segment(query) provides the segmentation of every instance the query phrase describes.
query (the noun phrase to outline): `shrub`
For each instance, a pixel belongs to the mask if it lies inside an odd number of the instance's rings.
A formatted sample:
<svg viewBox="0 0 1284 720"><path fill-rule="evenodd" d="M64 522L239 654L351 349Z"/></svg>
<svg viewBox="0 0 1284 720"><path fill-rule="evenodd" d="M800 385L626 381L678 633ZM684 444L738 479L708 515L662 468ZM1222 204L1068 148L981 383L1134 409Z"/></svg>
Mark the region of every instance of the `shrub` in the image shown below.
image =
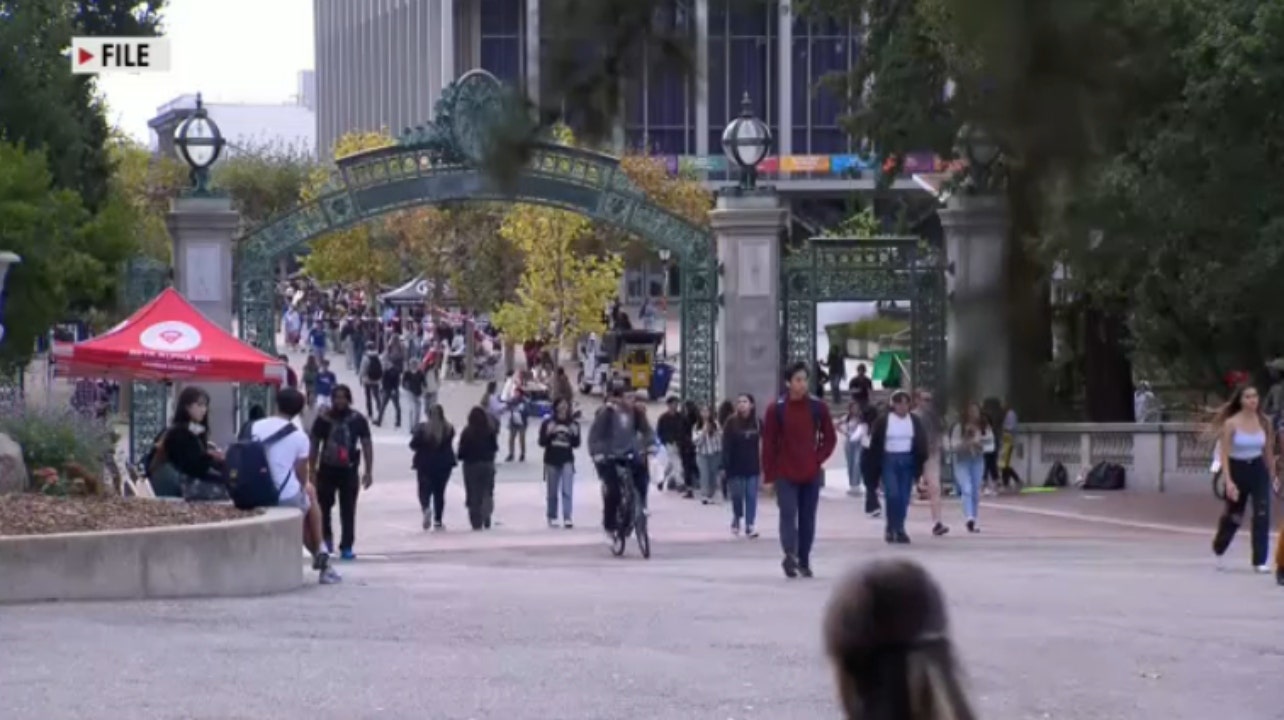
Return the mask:
<svg viewBox="0 0 1284 720"><path fill-rule="evenodd" d="M57 410L49 408L8 408L0 417L0 432L9 435L22 449L23 459L30 473L42 468L63 468L70 463L81 467L86 474L101 475L104 459L114 448L112 428L107 424L91 418L87 418L70 410Z"/></svg>

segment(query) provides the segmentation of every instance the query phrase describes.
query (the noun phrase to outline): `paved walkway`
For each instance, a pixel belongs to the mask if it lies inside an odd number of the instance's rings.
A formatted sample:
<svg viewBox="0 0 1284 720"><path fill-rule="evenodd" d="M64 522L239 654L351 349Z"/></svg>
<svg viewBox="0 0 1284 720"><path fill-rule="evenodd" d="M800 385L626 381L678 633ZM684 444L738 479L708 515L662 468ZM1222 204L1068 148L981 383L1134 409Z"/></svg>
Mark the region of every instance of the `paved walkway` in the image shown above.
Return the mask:
<svg viewBox="0 0 1284 720"><path fill-rule="evenodd" d="M1245 543L1235 546L1230 570L1217 572L1207 553L1207 529L1186 520L1169 529L1155 518L1105 510L1144 502L1123 497L1095 500L1073 493L996 500L983 507L984 534L929 538L926 507L912 510L913 546L888 548L856 502L832 486L822 504L815 581L786 581L779 572L773 506L764 502L759 541L731 538L728 511L667 495L653 501L654 559L611 558L596 526L601 503L593 480L580 479L574 531L545 528L542 487L533 443L526 462L501 465L497 493L499 528L483 534L466 530L460 481L452 481L446 533L421 531L405 435L386 427L376 430L376 485L361 497L356 562L344 564L345 583L277 597L210 601L66 604L0 608L0 668L0 715L7 720L97 720L124 715L135 720L236 720L513 719L781 720L837 717L831 675L822 658L818 621L834 580L845 567L869 558L905 554L927 565L949 595L960 655L982 718L989 720L1205 720L1210 717L1284 719L1280 682L1284 590L1248 570ZM481 389L457 385L443 393L449 416L458 423ZM1095 507L1092 523L1073 518Z"/></svg>

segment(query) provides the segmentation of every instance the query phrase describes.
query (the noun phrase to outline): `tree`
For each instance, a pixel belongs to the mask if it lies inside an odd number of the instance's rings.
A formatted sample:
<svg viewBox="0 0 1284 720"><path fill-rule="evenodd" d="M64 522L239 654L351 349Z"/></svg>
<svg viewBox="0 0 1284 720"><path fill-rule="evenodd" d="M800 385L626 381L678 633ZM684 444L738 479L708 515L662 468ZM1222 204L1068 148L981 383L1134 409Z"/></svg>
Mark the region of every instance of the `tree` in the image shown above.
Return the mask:
<svg viewBox="0 0 1284 720"><path fill-rule="evenodd" d="M514 340L550 338L554 348L561 348L570 339L584 333L604 331L603 310L618 291L622 262L617 255L588 255L576 247L584 235L590 232L591 226L588 220L572 212L529 205L517 205L507 213L499 234L524 256L525 263L514 301L504 303L494 314L494 323Z"/></svg>
<svg viewBox="0 0 1284 720"><path fill-rule="evenodd" d="M77 287L82 283L93 289L102 283L103 265L83 248L91 230L86 224L91 218L72 190L52 188L53 177L44 154L0 141L0 249L15 252L22 258L22 264L10 270L5 291L6 296L4 320L6 334L0 345L0 367L21 367L30 358L37 338L62 319L72 299L85 291Z"/></svg>
<svg viewBox="0 0 1284 720"><path fill-rule="evenodd" d="M329 233L313 241L309 253L301 259L304 272L320 283L357 283L365 286L372 301L380 284L398 281L400 270L391 237L378 226L364 224L348 229ZM395 141L384 132L354 132L343 135L336 143L334 154L337 159L364 151L389 146ZM310 202L324 193L331 176L327 169L315 168L301 195L302 202Z"/></svg>
<svg viewBox="0 0 1284 720"><path fill-rule="evenodd" d="M438 307L446 298L445 294L451 279L451 268L456 255L455 238L455 215L448 210L436 207L426 207L396 212L384 219L384 229L391 236L396 252L398 262L405 275L420 277L428 283L429 292L424 302L430 307Z"/></svg>
<svg viewBox="0 0 1284 720"><path fill-rule="evenodd" d="M647 155L631 153L620 158L620 168L626 175L653 203L702 227L707 227L709 222L708 213L713 204L713 195L700 180L680 174L672 175L663 159ZM621 254L626 264L637 264L654 260L656 248L634 235L607 225L598 225L592 235L586 236L585 251L593 253L614 252ZM574 144L574 137L567 133L562 136L563 143Z"/></svg>
<svg viewBox="0 0 1284 720"><path fill-rule="evenodd" d="M188 184L187 170L177 159L155 155L146 148L127 137L116 133L112 139L109 151L114 170L111 183L112 191L133 211L135 219L134 231L140 253L166 263L171 261L172 247L166 221L171 202Z"/></svg>
<svg viewBox="0 0 1284 720"><path fill-rule="evenodd" d="M212 185L230 195L244 225L253 228L297 206L305 187L320 173L320 168L312 156L305 150L289 146L266 145L239 149L213 167Z"/></svg>

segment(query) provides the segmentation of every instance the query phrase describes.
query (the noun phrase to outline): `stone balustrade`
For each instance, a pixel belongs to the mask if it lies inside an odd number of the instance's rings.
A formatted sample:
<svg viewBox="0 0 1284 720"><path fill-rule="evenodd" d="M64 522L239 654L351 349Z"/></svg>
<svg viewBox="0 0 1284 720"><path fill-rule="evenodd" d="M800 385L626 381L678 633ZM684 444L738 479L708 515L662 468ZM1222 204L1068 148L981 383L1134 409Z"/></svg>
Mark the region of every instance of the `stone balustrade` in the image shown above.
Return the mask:
<svg viewBox="0 0 1284 720"><path fill-rule="evenodd" d="M1145 492L1210 492L1210 467L1215 439L1209 436L1205 425L1186 423L1120 423L1114 424L1060 423L1032 424L1019 425L1011 465L1026 482L1041 486L1053 464L1059 462L1065 467L1072 482L1099 462L1119 464L1127 470L1127 490Z"/></svg>

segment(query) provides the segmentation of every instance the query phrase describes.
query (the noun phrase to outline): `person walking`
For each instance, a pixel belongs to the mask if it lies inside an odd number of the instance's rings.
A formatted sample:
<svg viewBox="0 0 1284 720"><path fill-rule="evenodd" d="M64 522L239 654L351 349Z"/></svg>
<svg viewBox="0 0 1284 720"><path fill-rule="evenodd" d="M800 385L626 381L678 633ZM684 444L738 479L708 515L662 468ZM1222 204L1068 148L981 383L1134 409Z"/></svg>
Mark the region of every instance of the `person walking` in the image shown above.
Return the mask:
<svg viewBox="0 0 1284 720"><path fill-rule="evenodd" d="M1014 408L1009 404L1004 407L1001 426L1002 430L1001 445L999 460L1001 484L1004 490L1012 487L1019 491L1023 483L1022 479L1012 466L1012 459L1015 448L1015 434L1018 428L1018 417Z"/></svg>
<svg viewBox="0 0 1284 720"><path fill-rule="evenodd" d="M416 473L419 503L421 508L423 529L444 530L443 520L445 493L450 477L457 462L454 450L455 429L447 420L441 405L433 405L428 409L426 422L414 426L409 446L414 453L412 465Z"/></svg>
<svg viewBox="0 0 1284 720"><path fill-rule="evenodd" d="M315 419L312 426L309 459L310 475L315 478L318 500L321 507L323 535L328 552L333 553L334 547L331 514L337 498L342 528L339 545L340 557L344 560L354 560L356 506L360 489L370 489L373 481L373 452L371 430L367 419L352 407L352 392L345 384L335 388L331 407Z"/></svg>
<svg viewBox="0 0 1284 720"><path fill-rule="evenodd" d="M683 471L683 498L691 499L699 485L699 468L694 440L696 426L699 420L699 407L692 401L688 401L682 406L681 415L682 423L681 430L677 443Z"/></svg>
<svg viewBox="0 0 1284 720"><path fill-rule="evenodd" d="M524 462L526 451L526 436L528 425L527 411L528 405L525 387L525 372L515 374L511 374L506 382L500 399L504 406L504 419L508 429L508 452L505 462L514 462L515 451L519 453L518 462Z"/></svg>
<svg viewBox="0 0 1284 720"><path fill-rule="evenodd" d="M311 408L315 407L317 390L317 381L320 371L320 365L315 355L308 355L305 361L302 374L302 381L304 389L307 407Z"/></svg>
<svg viewBox="0 0 1284 720"><path fill-rule="evenodd" d="M550 528L556 528L560 501L562 527L570 530L573 526L573 488L575 477L574 452L581 444L581 428L573 416L570 400L560 398L554 402L551 416L541 424L538 440L540 447L544 448L544 469L547 488L547 521Z"/></svg>
<svg viewBox="0 0 1284 720"><path fill-rule="evenodd" d="M434 349L428 351L423 360L423 384L422 401L425 413L438 402L438 396L440 391L443 354Z"/></svg>
<svg viewBox="0 0 1284 720"><path fill-rule="evenodd" d="M881 480L879 472L873 462L873 456L869 451L871 444L873 426L879 417L879 411L873 407L864 407L861 411L860 423L863 428L863 433L859 427L857 433L860 437L860 456L861 476L864 487L865 507L865 513L867 517L875 519L881 517L882 511L879 495Z"/></svg>
<svg viewBox="0 0 1284 720"><path fill-rule="evenodd" d="M891 411L878 419L872 428L870 449L870 466L882 479L887 504L885 536L886 543L909 544L910 538L906 531L906 520L916 478L921 476L929 454L927 431L921 419L910 412L910 398L908 393L898 389L891 397Z"/></svg>
<svg viewBox="0 0 1284 720"><path fill-rule="evenodd" d="M717 493L721 476L722 452L722 432L712 406L702 406L699 410L693 433L693 439L700 478L702 496L700 501L705 505L713 503Z"/></svg>
<svg viewBox="0 0 1284 720"><path fill-rule="evenodd" d="M765 482L774 484L780 515L780 541L783 554L782 569L787 577L812 577L811 551L815 536L817 515L824 463L836 447L836 436L828 406L818 398L809 394L810 378L807 363L798 363L790 368L786 377L787 390L766 413L763 424L761 462Z"/></svg>
<svg viewBox="0 0 1284 720"><path fill-rule="evenodd" d="M921 422L926 434L928 455L925 463L920 469L919 481L923 492L928 499L931 517L933 523L932 534L938 537L946 535L950 528L944 524L941 478L941 459L943 439L942 422L933 405L933 397L929 392L920 390L916 393L912 412Z"/></svg>
<svg viewBox="0 0 1284 720"><path fill-rule="evenodd" d="M959 485L962 502L962 507L967 529L972 534L980 531L978 524L979 502L984 481L986 440L993 446L993 434L985 420L979 405L975 403L968 403L965 408L962 419L953 428L950 434L949 448L953 455L956 481Z"/></svg>
<svg viewBox="0 0 1284 720"><path fill-rule="evenodd" d="M466 426L460 434L456 456L463 467L467 509L472 530L477 531L491 528L494 505L495 461L499 450L496 427L484 409L475 406L469 413Z"/></svg>
<svg viewBox="0 0 1284 720"><path fill-rule="evenodd" d="M1272 489L1279 492L1280 480L1275 474L1275 440L1269 420L1259 409L1260 396L1255 386L1245 385L1236 388L1229 399L1216 413L1212 422L1220 437L1221 465L1225 474L1225 507L1213 539L1212 548L1220 564L1243 520L1244 513L1251 501L1251 562L1256 572L1267 573L1272 569L1268 566L1269 519Z"/></svg>
<svg viewBox="0 0 1284 720"><path fill-rule="evenodd" d="M378 353L377 348L372 340L366 346L366 352L361 362L358 373L363 387L366 409L366 415L373 418L381 406L380 389L384 372L383 363Z"/></svg>
<svg viewBox="0 0 1284 720"><path fill-rule="evenodd" d="M402 375L402 388L407 406L407 424L411 432L420 424L420 420L428 410L423 403L425 380L425 372L420 365L416 363L410 366Z"/></svg>
<svg viewBox="0 0 1284 720"><path fill-rule="evenodd" d="M376 426L382 426L388 405L392 404L395 411L395 428L400 429L402 418L401 395L402 376L405 369L405 353L399 336L391 333L384 353L382 362L383 370L381 381L381 400L378 419L374 422Z"/></svg>
<svg viewBox="0 0 1284 720"><path fill-rule="evenodd" d="M665 459L662 478L657 485L658 489L676 490L683 475L681 455L678 444L683 431L683 420L678 396L670 396L666 401L666 410L657 418L656 431L659 442L663 446Z"/></svg>
<svg viewBox="0 0 1284 720"><path fill-rule="evenodd" d="M735 404L735 410L723 426L722 447L722 474L725 478L732 509L731 532L739 536L743 519L745 537L751 539L759 537L755 527L759 486L761 481L761 444L762 424L757 414L754 398L748 394L740 394Z"/></svg>
<svg viewBox="0 0 1284 720"><path fill-rule="evenodd" d="M849 405L846 414L838 425L838 429L843 435L845 456L849 486L847 494L853 497L857 497L863 494L863 486L860 468L861 452L863 448L862 441L868 433L868 426L863 423L863 414L861 406L854 400Z"/></svg>

